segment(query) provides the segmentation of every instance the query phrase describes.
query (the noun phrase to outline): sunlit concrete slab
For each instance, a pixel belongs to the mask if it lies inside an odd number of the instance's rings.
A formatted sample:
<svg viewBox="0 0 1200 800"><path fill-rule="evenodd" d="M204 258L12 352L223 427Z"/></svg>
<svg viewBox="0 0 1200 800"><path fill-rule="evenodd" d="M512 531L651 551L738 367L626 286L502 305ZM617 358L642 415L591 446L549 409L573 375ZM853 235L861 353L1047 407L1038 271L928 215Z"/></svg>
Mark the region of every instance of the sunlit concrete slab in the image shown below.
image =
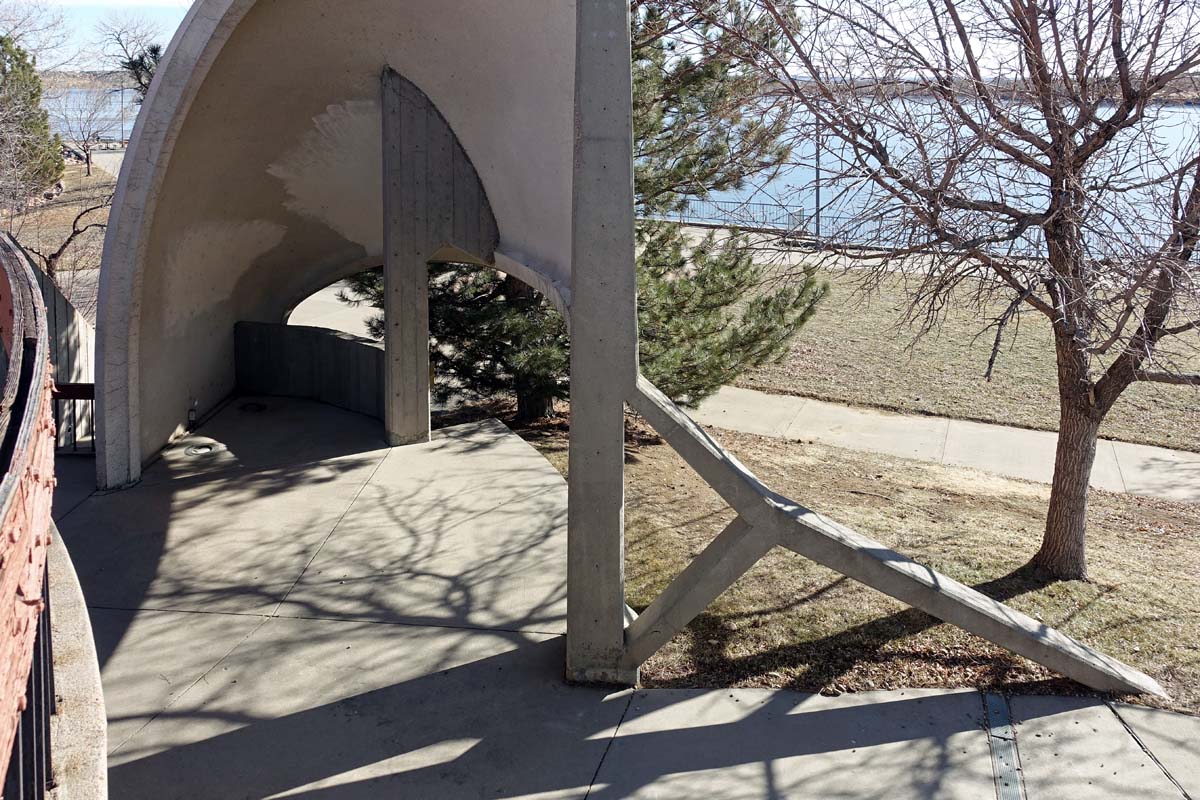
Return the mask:
<svg viewBox="0 0 1200 800"><path fill-rule="evenodd" d="M115 751L157 717L166 712L193 685L204 678L212 668L247 636L264 622L263 617L150 611L128 611L93 608L89 611L101 670L105 703L108 715L108 744L110 752Z"/></svg>
<svg viewBox="0 0 1200 800"><path fill-rule="evenodd" d="M365 338L369 337L368 321L373 316L381 314L381 310L365 305L354 307L338 299L338 295L345 287L345 282L339 282L315 293L299 304L292 312L288 319L288 324L293 325L319 327L341 331Z"/></svg>
<svg viewBox="0 0 1200 800"><path fill-rule="evenodd" d="M944 458L946 464L980 468L1006 476L1045 483L1049 483L1053 476L1057 435L1051 432L1020 430L1015 436L1010 428L961 420L950 420ZM1125 492L1126 488L1111 442L1100 440L1098 444L1091 480L1092 487L1115 492Z"/></svg>
<svg viewBox="0 0 1200 800"><path fill-rule="evenodd" d="M1010 477L1047 483L1052 479L1055 457L1056 433L960 420L891 413L725 386L691 415L700 423L755 434L814 441L849 449L883 453L978 469ZM1200 454L1100 439L1090 484L1096 488L1190 502L1200 500Z"/></svg>
<svg viewBox="0 0 1200 800"><path fill-rule="evenodd" d="M877 410L854 408L814 400L808 402L801 413L786 429L785 436L790 439L814 440L824 444L853 449L861 449L903 457L937 461L941 460L946 439L948 420L934 417L908 417Z"/></svg>
<svg viewBox="0 0 1200 800"><path fill-rule="evenodd" d="M628 694L568 686L562 682L562 637L484 633L440 628L272 618L111 758L110 783L114 797L194 800L273 797L340 798L583 798L628 703Z"/></svg>
<svg viewBox="0 0 1200 800"><path fill-rule="evenodd" d="M701 424L762 435L782 437L810 401L805 398L782 395L774 395L733 387L722 387L712 396L701 403L690 415Z"/></svg>
<svg viewBox="0 0 1200 800"><path fill-rule="evenodd" d="M1109 800L1120 797L1154 800L1177 800L1181 795L1174 783L1128 733L1118 716L1102 701L1088 698L1042 697L1021 697L1010 700L1027 794L1031 798L1070 798L1074 800Z"/></svg>
<svg viewBox="0 0 1200 800"><path fill-rule="evenodd" d="M1155 758L1159 764L1190 798L1200 797L1200 717L1178 714L1154 708L1124 704L1114 704L1114 708L1121 719L1136 735L1142 744Z"/></svg>
<svg viewBox="0 0 1200 800"><path fill-rule="evenodd" d="M566 565L565 486L520 499L441 527L428 520L417 520L410 527L403 518L390 526L339 526L279 610L281 616L355 619L558 633L565 633Z"/></svg>
<svg viewBox="0 0 1200 800"><path fill-rule="evenodd" d="M636 694L595 782L590 798L652 798L660 800L708 797L736 800L755 798L961 798L965 800L993 797L995 793L980 695L973 691L864 693L833 698L767 690L658 690Z"/></svg>
<svg viewBox="0 0 1200 800"><path fill-rule="evenodd" d="M1146 494L1186 502L1200 502L1200 454L1170 450L1163 448L1114 441L1112 445L1115 450L1128 491L1139 494Z"/></svg>

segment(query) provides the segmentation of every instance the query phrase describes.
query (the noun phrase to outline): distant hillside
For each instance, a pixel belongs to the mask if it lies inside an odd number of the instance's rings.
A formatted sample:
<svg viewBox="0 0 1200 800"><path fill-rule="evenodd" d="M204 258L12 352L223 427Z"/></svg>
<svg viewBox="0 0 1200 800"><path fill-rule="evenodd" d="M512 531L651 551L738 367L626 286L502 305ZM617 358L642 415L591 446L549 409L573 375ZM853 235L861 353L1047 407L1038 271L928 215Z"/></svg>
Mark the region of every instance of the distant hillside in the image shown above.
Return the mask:
<svg viewBox="0 0 1200 800"><path fill-rule="evenodd" d="M115 89L124 86L128 87L129 83L124 72L119 70L110 70L106 71L49 71L41 74L43 82L48 88L63 89L83 88L90 89Z"/></svg>

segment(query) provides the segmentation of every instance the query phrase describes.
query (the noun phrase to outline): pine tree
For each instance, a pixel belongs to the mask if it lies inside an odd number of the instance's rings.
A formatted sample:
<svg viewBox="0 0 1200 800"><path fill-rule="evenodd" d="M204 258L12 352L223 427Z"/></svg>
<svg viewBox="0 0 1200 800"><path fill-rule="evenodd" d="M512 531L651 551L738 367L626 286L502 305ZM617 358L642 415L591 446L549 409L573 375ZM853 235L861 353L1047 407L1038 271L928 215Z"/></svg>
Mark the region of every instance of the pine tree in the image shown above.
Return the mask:
<svg viewBox="0 0 1200 800"><path fill-rule="evenodd" d="M0 155L5 201L14 206L54 184L62 176L64 165L59 137L51 134L48 113L42 106L42 84L32 57L9 37L0 36Z"/></svg>
<svg viewBox="0 0 1200 800"><path fill-rule="evenodd" d="M146 98L155 73L163 54L163 47L158 44L149 44L145 48L132 53L118 61L120 67L134 83L134 89L137 95L136 103L140 105Z"/></svg>
<svg viewBox="0 0 1200 800"><path fill-rule="evenodd" d="M827 289L810 274L788 286L767 288L764 268L754 263L750 239L734 232L712 233L695 243L685 228L662 218L683 208L689 199L741 187L746 179L775 170L790 154L780 142L787 125L784 116L746 107L746 98L760 95L728 56L710 55L698 60L683 51L683 43L721 34L691 21L672 17L672 2L634 2L633 56L635 161L635 196L640 220L637 231L641 372L675 400L693 405L749 369L780 358ZM518 417L525 420L553 414L552 400L568 396L569 341L563 320L543 297L514 278L476 267L435 265L430 272L431 359L436 373L435 394L443 399L454 393L487 396L510 391L518 398ZM382 281L378 269L355 277L341 295L346 302L383 308ZM382 334L382 320L373 323L372 334Z"/></svg>

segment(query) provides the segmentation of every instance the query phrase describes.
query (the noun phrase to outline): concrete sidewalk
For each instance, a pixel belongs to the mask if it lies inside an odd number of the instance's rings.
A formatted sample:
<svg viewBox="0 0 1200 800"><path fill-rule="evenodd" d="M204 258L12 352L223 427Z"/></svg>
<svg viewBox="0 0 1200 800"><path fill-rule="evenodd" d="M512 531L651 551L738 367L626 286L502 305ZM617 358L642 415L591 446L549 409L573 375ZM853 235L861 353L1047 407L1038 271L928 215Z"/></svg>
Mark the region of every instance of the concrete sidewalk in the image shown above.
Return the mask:
<svg viewBox="0 0 1200 800"><path fill-rule="evenodd" d="M270 397L234 403L198 432L173 446L132 490L86 497L86 471L78 460L61 473L59 527L75 562L92 614L109 718L110 784L114 799L294 798L352 800L359 798L855 798L985 800L989 798L1200 798L1200 718L1082 698L988 696L972 690L876 692L827 697L780 690L624 690L567 686L563 681L566 483L543 457L497 422L447 428L431 444L384 450L377 422L316 404Z"/></svg>
<svg viewBox="0 0 1200 800"><path fill-rule="evenodd" d="M1052 478L1057 437L1055 433L937 417L907 415L830 403L801 397L771 394L726 386L691 414L699 423L748 433L798 440L809 440L834 446L979 469L1010 477L1049 483ZM1092 476L1092 487L1180 501L1200 502L1200 454L1101 439Z"/></svg>

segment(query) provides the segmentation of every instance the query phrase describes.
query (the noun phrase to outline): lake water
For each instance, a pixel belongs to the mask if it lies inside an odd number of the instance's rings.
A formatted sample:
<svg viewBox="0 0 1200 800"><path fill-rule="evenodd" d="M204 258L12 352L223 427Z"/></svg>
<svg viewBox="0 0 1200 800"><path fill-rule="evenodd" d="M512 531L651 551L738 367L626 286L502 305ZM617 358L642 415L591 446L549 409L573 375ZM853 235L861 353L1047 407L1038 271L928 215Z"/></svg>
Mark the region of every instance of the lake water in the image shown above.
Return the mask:
<svg viewBox="0 0 1200 800"><path fill-rule="evenodd" d="M838 157L832 151L829 133L823 135L824 146L818 150L815 126L814 135L803 138L788 161L775 175L750 181L740 189L714 193L710 196L714 203L697 202L692 208L706 221L716 221L720 218L746 226L756 224L772 227L799 227L815 235L819 208L826 235L843 220L855 217L871 199L872 184L865 181L859 185L848 183L832 186L828 184L829 178L838 168ZM1156 151L1163 158L1179 157L1186 150L1193 154L1200 152L1197 140L1200 135L1200 106L1159 106L1159 120L1156 126L1160 143ZM1022 197L1031 205L1038 199L1030 196L1039 189L1031 186L1032 181L1023 180L1020 189L1001 187L1009 196ZM823 179L818 192L818 173Z"/></svg>
<svg viewBox="0 0 1200 800"><path fill-rule="evenodd" d="M66 139L73 138L73 126L68 120L79 116L80 112L98 104L97 122L92 128L101 134L101 138L107 140L126 140L131 133L140 106L136 104L137 93L131 89L117 90L68 89L64 95L43 98L43 106L48 112L51 130Z"/></svg>

